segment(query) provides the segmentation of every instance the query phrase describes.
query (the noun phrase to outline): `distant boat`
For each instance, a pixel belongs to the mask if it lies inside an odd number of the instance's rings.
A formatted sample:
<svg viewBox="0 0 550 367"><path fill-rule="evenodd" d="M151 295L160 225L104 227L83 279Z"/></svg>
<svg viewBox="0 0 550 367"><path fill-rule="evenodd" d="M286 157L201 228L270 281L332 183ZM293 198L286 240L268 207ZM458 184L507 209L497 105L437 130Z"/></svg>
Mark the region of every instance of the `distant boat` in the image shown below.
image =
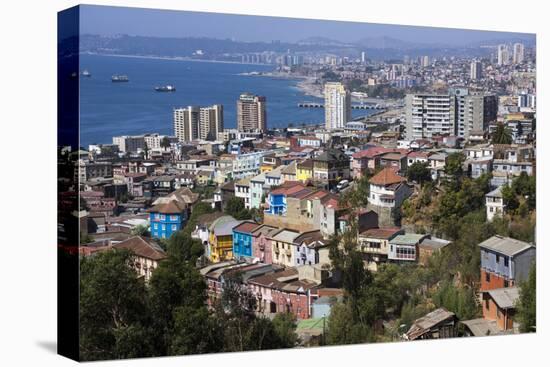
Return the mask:
<svg viewBox="0 0 550 367"><path fill-rule="evenodd" d="M81 74L82 76L87 77L91 77L91 73L86 69L84 69Z"/></svg>
<svg viewBox="0 0 550 367"><path fill-rule="evenodd" d="M172 92L176 91L176 90L175 86L171 85L166 85L164 86L158 86L153 89L158 92Z"/></svg>
<svg viewBox="0 0 550 367"><path fill-rule="evenodd" d="M128 82L129 80L128 76L126 75L113 75L111 79L113 83L114 82Z"/></svg>

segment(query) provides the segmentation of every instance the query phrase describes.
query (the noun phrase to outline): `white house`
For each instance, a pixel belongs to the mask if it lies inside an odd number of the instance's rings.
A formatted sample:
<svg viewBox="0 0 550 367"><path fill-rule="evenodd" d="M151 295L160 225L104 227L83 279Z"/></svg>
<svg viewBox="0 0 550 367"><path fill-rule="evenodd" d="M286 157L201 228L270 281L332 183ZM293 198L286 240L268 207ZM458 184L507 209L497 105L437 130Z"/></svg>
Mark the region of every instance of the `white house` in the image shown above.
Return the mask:
<svg viewBox="0 0 550 367"><path fill-rule="evenodd" d="M368 201L371 204L380 207L391 208L400 207L403 201L412 194L412 189L406 182L405 178L397 174L394 169L390 167L386 167L369 180L370 186L370 191Z"/></svg>
<svg viewBox="0 0 550 367"><path fill-rule="evenodd" d="M251 177L247 177L242 179L235 182L235 196L242 199L244 203L244 205L246 209L250 209L251 208L250 191L250 185Z"/></svg>
<svg viewBox="0 0 550 367"><path fill-rule="evenodd" d="M501 191L502 185L496 189L490 192L485 195L486 200L486 204L487 220L492 221L495 216L503 216L505 209L505 205L503 200L503 196Z"/></svg>

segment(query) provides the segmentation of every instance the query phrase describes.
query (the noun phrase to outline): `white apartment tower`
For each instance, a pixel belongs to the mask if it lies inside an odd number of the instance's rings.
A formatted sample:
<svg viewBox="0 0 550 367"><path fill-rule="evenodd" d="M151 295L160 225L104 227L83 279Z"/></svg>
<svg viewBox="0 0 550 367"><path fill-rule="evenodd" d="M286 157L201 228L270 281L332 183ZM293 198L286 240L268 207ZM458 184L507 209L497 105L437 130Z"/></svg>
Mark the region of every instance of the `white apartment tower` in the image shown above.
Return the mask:
<svg viewBox="0 0 550 367"><path fill-rule="evenodd" d="M325 126L327 130L339 128L343 128L345 124L351 119L351 93L341 82L327 82L324 87L324 93L325 101L324 105L325 111Z"/></svg>
<svg viewBox="0 0 550 367"><path fill-rule="evenodd" d="M214 105L206 107L192 106L185 108L180 108L174 109L174 134L180 142L189 142L195 140L213 140L217 138L218 134L223 131L223 105Z"/></svg>
<svg viewBox="0 0 550 367"><path fill-rule="evenodd" d="M435 135L456 135L454 117L451 113L451 106L453 102L453 96L442 94L407 94L405 99L406 111L406 140L414 140L424 138L430 138Z"/></svg>
<svg viewBox="0 0 550 367"><path fill-rule="evenodd" d="M515 43L513 46L513 63L516 64L520 64L523 62L524 58L524 45L521 43Z"/></svg>
<svg viewBox="0 0 550 367"><path fill-rule="evenodd" d="M497 64L500 66L509 64L509 59L510 57L509 52L508 45L504 44L500 44L499 46L498 44L497 55Z"/></svg>
<svg viewBox="0 0 550 367"><path fill-rule="evenodd" d="M258 96L248 93L241 94L237 103L237 126L239 131L244 132L256 131L267 132L266 100L265 96Z"/></svg>

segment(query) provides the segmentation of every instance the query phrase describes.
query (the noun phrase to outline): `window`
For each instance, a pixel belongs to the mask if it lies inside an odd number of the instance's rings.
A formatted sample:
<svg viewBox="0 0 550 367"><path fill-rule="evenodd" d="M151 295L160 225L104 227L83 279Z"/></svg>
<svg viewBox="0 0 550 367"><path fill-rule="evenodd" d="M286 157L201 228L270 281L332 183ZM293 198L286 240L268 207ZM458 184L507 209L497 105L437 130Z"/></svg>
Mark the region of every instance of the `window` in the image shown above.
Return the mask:
<svg viewBox="0 0 550 367"><path fill-rule="evenodd" d="M508 288L509 286L509 281L508 280L504 280L504 288Z"/></svg>
<svg viewBox="0 0 550 367"><path fill-rule="evenodd" d="M504 259L504 265L505 267L509 267L509 259L510 258L506 257Z"/></svg>
<svg viewBox="0 0 550 367"><path fill-rule="evenodd" d="M486 282L490 282L490 273L485 273L485 280Z"/></svg>
<svg viewBox="0 0 550 367"><path fill-rule="evenodd" d="M498 254L496 254L496 263L498 264L500 261L500 255Z"/></svg>
<svg viewBox="0 0 550 367"><path fill-rule="evenodd" d="M177 229L177 225L173 224L171 227L172 231L176 231Z"/></svg>

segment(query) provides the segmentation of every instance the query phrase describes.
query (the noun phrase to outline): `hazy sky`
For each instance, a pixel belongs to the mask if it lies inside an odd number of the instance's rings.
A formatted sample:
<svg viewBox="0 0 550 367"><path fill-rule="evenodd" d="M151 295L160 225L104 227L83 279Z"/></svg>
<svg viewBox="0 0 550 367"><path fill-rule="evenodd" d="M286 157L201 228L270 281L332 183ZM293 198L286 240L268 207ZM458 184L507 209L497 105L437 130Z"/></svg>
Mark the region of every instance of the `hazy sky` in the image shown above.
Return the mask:
<svg viewBox="0 0 550 367"><path fill-rule="evenodd" d="M433 43L453 45L461 45L486 40L516 38L534 40L533 34L423 27L403 26L364 23L318 20L311 20L271 17L178 11L143 9L119 7L89 6L81 6L81 32L85 34L94 34L107 35L122 34L163 37L186 37L233 38L239 41L267 41L276 40L293 42L310 37L319 36L346 42L352 42L364 38L384 36L417 43Z"/></svg>

